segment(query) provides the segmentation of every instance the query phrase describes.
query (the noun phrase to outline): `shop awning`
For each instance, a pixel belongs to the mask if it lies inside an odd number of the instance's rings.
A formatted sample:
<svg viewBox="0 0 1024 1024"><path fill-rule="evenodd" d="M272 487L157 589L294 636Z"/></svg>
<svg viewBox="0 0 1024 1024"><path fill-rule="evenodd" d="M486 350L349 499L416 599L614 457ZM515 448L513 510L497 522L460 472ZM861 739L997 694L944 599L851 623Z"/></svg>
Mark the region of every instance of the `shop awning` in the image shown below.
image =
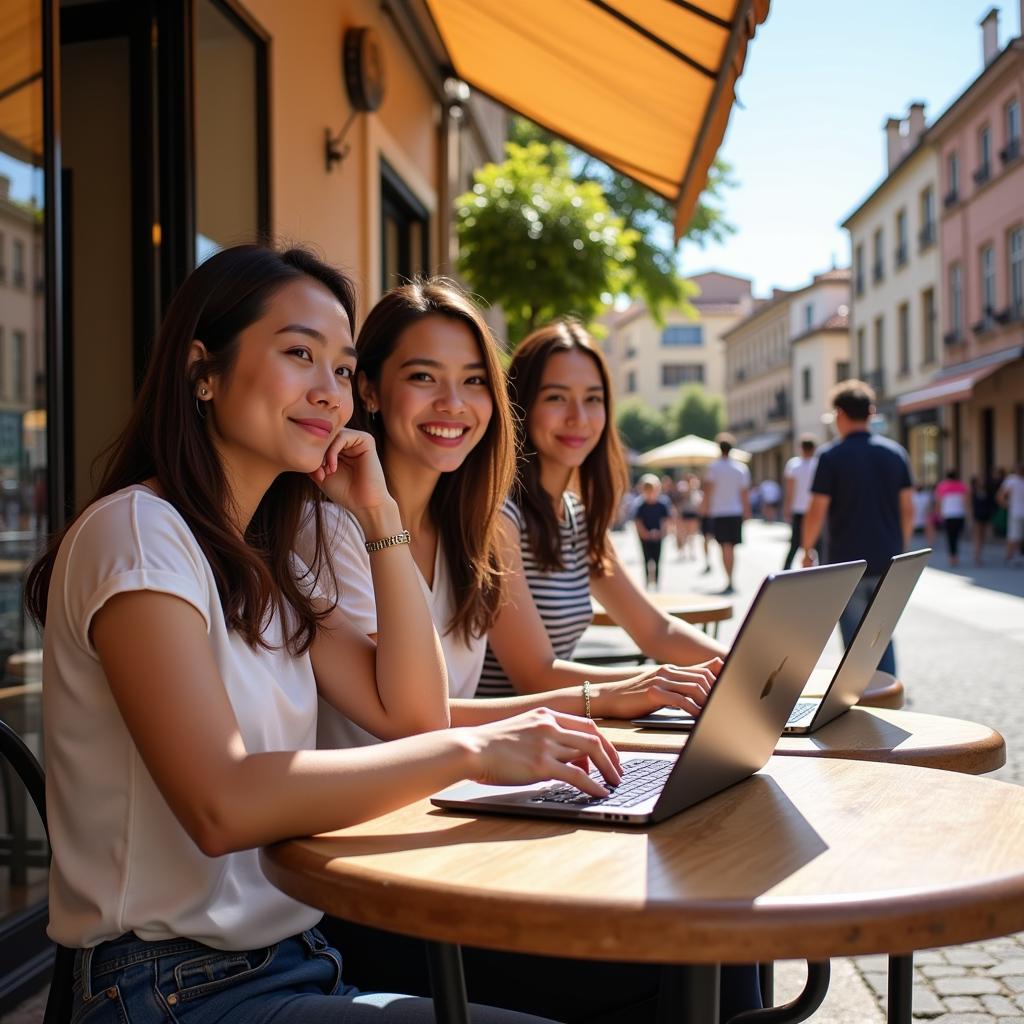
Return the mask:
<svg viewBox="0 0 1024 1024"><path fill-rule="evenodd" d="M739 441L744 449L752 454L760 454L783 444L787 439L789 435L787 431L774 431L757 434Z"/></svg>
<svg viewBox="0 0 1024 1024"><path fill-rule="evenodd" d="M5 0L0 7L0 151L13 155L20 159L40 159L43 150L42 129L42 36L38 0Z"/></svg>
<svg viewBox="0 0 1024 1024"><path fill-rule="evenodd" d="M676 203L676 235L687 227L724 134L750 39L768 14L769 0L434 0L426 0L457 75L474 87Z"/></svg>
<svg viewBox="0 0 1024 1024"><path fill-rule="evenodd" d="M1020 358L1024 355L1024 348L1016 347L987 358L972 368L956 372L946 372L944 377L941 373L932 384L924 388L899 396L896 402L899 413L904 414L969 400L977 383L993 374L1010 362Z"/></svg>

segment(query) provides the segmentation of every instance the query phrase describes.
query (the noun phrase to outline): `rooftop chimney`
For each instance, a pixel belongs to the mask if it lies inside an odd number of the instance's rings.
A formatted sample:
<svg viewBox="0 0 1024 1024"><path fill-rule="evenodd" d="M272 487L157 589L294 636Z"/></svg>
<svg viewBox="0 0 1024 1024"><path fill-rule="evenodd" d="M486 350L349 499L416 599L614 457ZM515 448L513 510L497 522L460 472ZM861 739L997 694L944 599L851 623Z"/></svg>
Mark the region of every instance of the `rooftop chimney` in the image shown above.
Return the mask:
<svg viewBox="0 0 1024 1024"><path fill-rule="evenodd" d="M908 149L913 149L919 142L925 130L925 106L924 102L916 101L909 106L907 118L908 124Z"/></svg>
<svg viewBox="0 0 1024 1024"><path fill-rule="evenodd" d="M979 23L982 30L983 64L986 68L999 53L999 29L998 25L999 9L992 6Z"/></svg>
<svg viewBox="0 0 1024 1024"><path fill-rule="evenodd" d="M903 140L900 134L901 121L897 118L889 117L885 123L887 162L887 170L891 172L903 157Z"/></svg>

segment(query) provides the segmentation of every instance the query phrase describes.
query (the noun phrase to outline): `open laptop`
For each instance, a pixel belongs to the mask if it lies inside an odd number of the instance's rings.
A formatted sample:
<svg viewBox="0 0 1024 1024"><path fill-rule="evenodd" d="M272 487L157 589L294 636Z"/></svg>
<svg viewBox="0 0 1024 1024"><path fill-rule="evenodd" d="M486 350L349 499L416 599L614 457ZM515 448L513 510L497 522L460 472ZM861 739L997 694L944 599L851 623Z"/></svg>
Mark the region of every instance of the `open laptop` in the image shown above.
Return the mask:
<svg viewBox="0 0 1024 1024"><path fill-rule="evenodd" d="M679 754L622 754L622 783L606 798L593 798L566 784L546 782L526 787L503 787L469 783L459 784L431 797L434 805L451 810L565 818L597 823L642 824L658 822L746 778L763 767L771 755L808 676L863 573L866 563L857 561L769 575L759 589L686 745Z"/></svg>
<svg viewBox="0 0 1024 1024"><path fill-rule="evenodd" d="M799 699L783 731L787 735L806 735L822 728L856 704L870 685L876 668L931 553L931 549L927 548L893 557L875 588L851 641L821 697ZM677 709L665 708L634 720L635 724L684 731L693 730L695 718Z"/></svg>

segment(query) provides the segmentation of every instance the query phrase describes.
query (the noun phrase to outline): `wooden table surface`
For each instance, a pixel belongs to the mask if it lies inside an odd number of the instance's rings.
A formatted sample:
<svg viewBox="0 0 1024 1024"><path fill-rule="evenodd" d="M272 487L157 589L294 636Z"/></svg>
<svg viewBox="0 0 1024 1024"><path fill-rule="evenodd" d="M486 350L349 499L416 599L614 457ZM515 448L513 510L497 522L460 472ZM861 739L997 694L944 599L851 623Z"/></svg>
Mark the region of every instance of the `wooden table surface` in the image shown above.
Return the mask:
<svg viewBox="0 0 1024 1024"><path fill-rule="evenodd" d="M977 775L997 770L1005 764L1005 742L1000 734L987 726L964 720L903 711L856 707L810 735L781 737L774 752L782 756L810 756L877 761L932 768ZM622 751L675 753L685 745L688 733L643 727L624 720L599 720L601 731Z"/></svg>
<svg viewBox="0 0 1024 1024"><path fill-rule="evenodd" d="M655 593L647 595L648 599L660 609L670 615L694 624L716 623L731 618L733 614L733 602L729 597L716 595ZM613 626L618 625L603 607L595 601L593 605L594 613L592 625Z"/></svg>
<svg viewBox="0 0 1024 1024"><path fill-rule="evenodd" d="M888 672L876 671L868 688L857 704L864 707L887 708L893 710L900 710L905 705L905 692L902 683ZM810 697L822 696L834 676L835 667L813 669L803 695Z"/></svg>
<svg viewBox="0 0 1024 1024"><path fill-rule="evenodd" d="M910 766L819 758L777 757L759 774L650 829L607 828L542 819L463 816L437 811L426 800L344 831L276 844L262 852L263 869L276 885L306 903L358 922L432 940L537 954L667 963L741 962L888 953L971 942L1024 930L1024 787Z"/></svg>

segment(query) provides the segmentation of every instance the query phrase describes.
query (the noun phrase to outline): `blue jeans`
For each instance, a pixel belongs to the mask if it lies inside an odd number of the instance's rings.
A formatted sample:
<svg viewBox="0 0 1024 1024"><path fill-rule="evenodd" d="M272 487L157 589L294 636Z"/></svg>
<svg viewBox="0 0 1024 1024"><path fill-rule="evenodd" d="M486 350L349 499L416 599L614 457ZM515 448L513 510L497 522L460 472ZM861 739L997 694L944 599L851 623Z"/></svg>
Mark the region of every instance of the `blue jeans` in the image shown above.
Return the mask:
<svg viewBox="0 0 1024 1024"><path fill-rule="evenodd" d="M78 950L75 957L73 1024L315 1024L434 1024L434 1009L430 999L383 993L363 993L341 981L341 956L316 929L265 948L247 951L222 951L185 938L148 943L129 933L90 949ZM541 1024L541 1018L487 1007L471 1007L472 1024Z"/></svg>
<svg viewBox="0 0 1024 1024"><path fill-rule="evenodd" d="M844 646L848 648L866 609L869 601L881 577L877 576L863 576L859 582L839 620L839 624ZM877 667L881 671L896 675L895 656L891 640L882 655Z"/></svg>

